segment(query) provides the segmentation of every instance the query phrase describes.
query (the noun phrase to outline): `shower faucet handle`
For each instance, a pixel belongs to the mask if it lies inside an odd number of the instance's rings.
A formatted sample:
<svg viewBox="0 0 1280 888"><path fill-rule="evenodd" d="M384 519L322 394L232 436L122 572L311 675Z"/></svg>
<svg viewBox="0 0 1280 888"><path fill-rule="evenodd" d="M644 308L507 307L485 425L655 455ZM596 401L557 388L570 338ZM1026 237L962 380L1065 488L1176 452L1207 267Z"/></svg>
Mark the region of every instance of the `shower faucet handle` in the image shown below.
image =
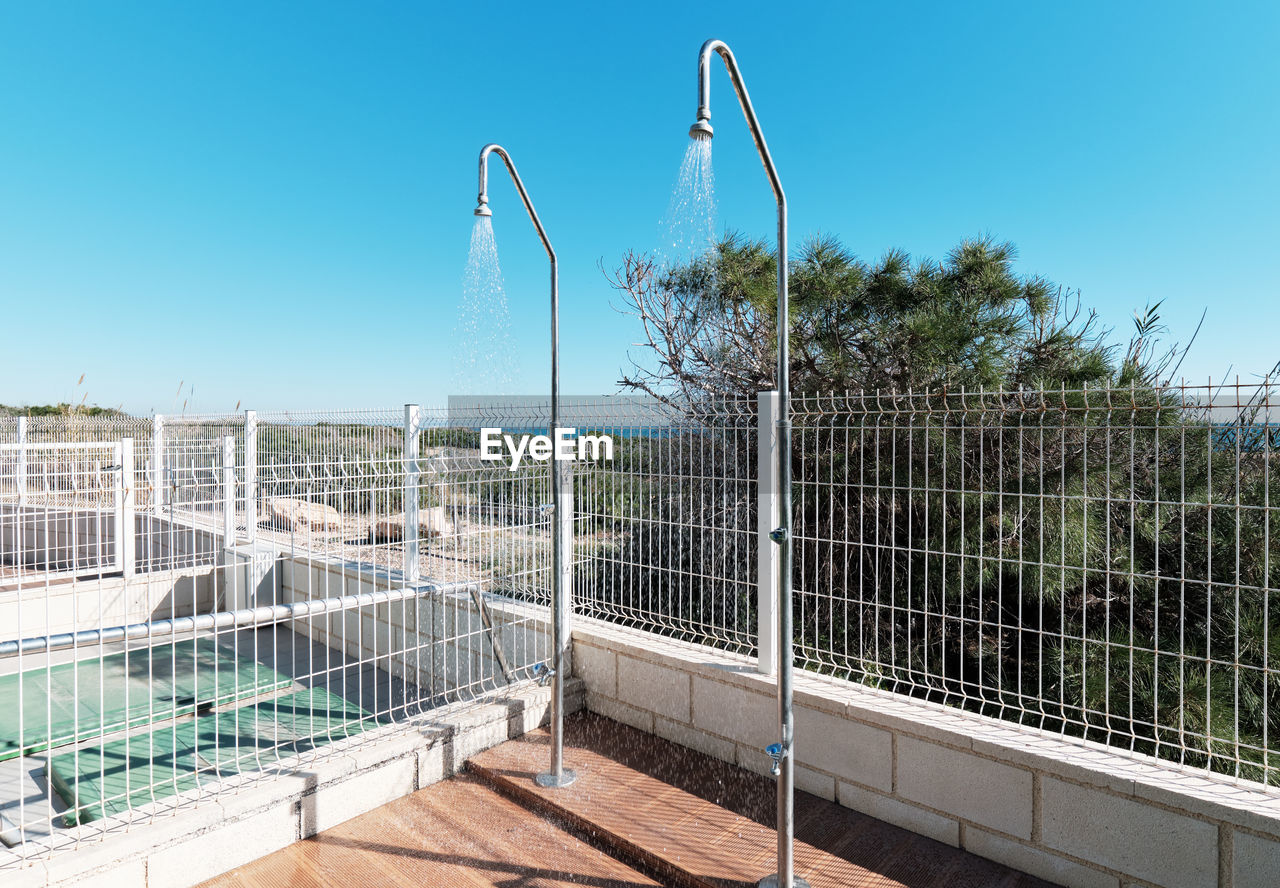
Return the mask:
<svg viewBox="0 0 1280 888"><path fill-rule="evenodd" d="M532 668L533 676L537 679L540 686L544 686L550 682L556 673L555 669L545 662L536 663Z"/></svg>
<svg viewBox="0 0 1280 888"><path fill-rule="evenodd" d="M772 758L771 775L776 777L780 775L780 763L783 756L783 746L779 743L775 743L768 746L765 751Z"/></svg>

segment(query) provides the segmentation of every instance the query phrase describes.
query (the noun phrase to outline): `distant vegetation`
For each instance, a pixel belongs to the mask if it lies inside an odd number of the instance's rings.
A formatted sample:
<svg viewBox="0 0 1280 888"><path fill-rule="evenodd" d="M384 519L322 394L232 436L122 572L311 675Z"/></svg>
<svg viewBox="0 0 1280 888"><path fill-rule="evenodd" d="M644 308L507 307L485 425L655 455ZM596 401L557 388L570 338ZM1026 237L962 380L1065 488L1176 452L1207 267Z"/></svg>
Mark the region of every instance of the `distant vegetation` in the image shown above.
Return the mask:
<svg viewBox="0 0 1280 888"><path fill-rule="evenodd" d="M102 407L94 405L84 405L74 406L68 403L61 403L54 405L36 405L16 406L0 404L0 416L61 416L65 415L88 416L122 416L126 415L120 408Z"/></svg>

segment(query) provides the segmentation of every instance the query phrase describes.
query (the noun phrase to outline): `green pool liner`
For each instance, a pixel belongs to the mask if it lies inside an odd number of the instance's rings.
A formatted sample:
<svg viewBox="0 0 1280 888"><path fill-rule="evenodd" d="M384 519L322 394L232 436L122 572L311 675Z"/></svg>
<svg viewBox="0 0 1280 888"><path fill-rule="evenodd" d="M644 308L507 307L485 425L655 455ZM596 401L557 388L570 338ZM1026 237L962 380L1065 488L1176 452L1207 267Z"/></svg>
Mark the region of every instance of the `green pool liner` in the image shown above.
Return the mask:
<svg viewBox="0 0 1280 888"><path fill-rule="evenodd" d="M277 761L361 733L378 721L366 711L323 689L313 688L223 712L207 714L146 733L51 756L45 770L51 785L69 809L63 816L68 826L101 819L246 772L253 772Z"/></svg>
<svg viewBox="0 0 1280 888"><path fill-rule="evenodd" d="M0 761L93 738L288 687L291 679L255 661L251 644L237 649L209 637L83 659L0 677Z"/></svg>

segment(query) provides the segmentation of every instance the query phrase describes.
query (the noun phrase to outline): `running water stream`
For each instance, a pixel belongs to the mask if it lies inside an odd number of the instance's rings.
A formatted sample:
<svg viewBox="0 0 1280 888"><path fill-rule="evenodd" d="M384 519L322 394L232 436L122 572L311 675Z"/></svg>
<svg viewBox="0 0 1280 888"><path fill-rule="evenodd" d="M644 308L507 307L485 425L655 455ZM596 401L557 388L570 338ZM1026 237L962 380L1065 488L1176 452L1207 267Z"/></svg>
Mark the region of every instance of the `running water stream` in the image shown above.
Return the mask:
<svg viewBox="0 0 1280 888"><path fill-rule="evenodd" d="M473 227L455 336L455 355L452 384L453 392L460 394L510 394L514 378L514 366L510 316L490 216L477 216Z"/></svg>
<svg viewBox="0 0 1280 888"><path fill-rule="evenodd" d="M712 140L708 138L692 138L686 151L668 208L660 224L660 242L657 255L659 269L668 270L702 258L716 246L716 209L712 160Z"/></svg>

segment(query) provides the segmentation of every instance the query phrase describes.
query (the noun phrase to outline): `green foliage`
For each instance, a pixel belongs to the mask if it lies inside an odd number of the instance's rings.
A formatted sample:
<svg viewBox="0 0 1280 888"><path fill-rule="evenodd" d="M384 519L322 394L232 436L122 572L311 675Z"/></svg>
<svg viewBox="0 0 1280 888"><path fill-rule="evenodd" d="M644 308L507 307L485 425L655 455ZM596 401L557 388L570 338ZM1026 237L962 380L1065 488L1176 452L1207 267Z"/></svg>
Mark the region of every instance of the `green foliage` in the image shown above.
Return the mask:
<svg viewBox="0 0 1280 888"><path fill-rule="evenodd" d="M1224 446L1221 427L1158 385L1177 352L1159 353L1160 303L1135 313L1132 339L1118 349L1075 297L1041 277L1016 274L1013 247L986 239L965 242L937 263L892 251L873 264L860 261L832 237L807 243L791 263L791 301L797 654L808 668L1250 778L1276 781L1264 761L1280 736L1280 553L1274 550L1268 439L1245 410L1235 419L1234 435L1255 434L1251 447ZM733 542L754 535L753 491L725 481L725 466L754 464L750 442L738 442L728 453L693 444L637 473L654 478L644 512L597 577L606 616L749 651L754 605L754 551ZM623 382L655 395L705 405L772 387L777 267L769 245L732 236L703 261L657 275L634 263L617 278L657 354Z"/></svg>
<svg viewBox="0 0 1280 888"><path fill-rule="evenodd" d="M810 239L789 262L791 376L795 392L1009 388L1075 387L1118 380L1120 369L1094 314L1081 311L1079 299L1040 276L1021 276L1014 270L1015 247L986 238L964 241L941 261L913 261L905 251L890 251L874 263L860 260L832 236ZM773 385L776 335L776 259L769 245L730 234L706 258L665 271L630 256L613 282L644 326L658 359L656 370L641 362L622 384L660 396L675 388L690 399L748 396ZM1152 336L1160 330L1157 306L1150 310L1123 362L1125 381L1147 382L1159 365L1150 361Z"/></svg>

